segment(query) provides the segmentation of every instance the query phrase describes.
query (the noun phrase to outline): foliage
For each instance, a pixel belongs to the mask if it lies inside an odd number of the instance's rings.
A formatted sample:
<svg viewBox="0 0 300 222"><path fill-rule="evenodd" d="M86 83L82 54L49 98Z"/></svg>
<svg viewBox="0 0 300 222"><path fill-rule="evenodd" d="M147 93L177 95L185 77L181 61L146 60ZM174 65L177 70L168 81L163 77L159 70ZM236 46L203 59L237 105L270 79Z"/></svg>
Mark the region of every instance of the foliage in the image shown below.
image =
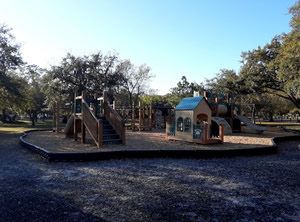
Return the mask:
<svg viewBox="0 0 300 222"><path fill-rule="evenodd" d="M15 39L11 32L11 29L8 28L4 25L0 25L0 87L3 88L10 93L14 94L19 96L20 95L18 90L19 86L15 80L14 80L10 74L13 70L15 70L20 67L19 66L23 64L23 62L20 54L19 45L15 43Z"/></svg>
<svg viewBox="0 0 300 222"><path fill-rule="evenodd" d="M52 66L48 73L48 77L43 80L48 80L54 83L51 83L52 90L57 92L61 95L62 94L68 94L71 98L76 90L79 94L84 90L86 90L88 94L94 95L95 94L102 94L103 90L110 90L117 85L120 79L120 73L115 69L115 65L117 61L117 56L113 55L104 55L100 52L88 56L76 57L68 53L66 57L63 58L61 63L57 66Z"/></svg>
<svg viewBox="0 0 300 222"><path fill-rule="evenodd" d="M214 94L218 94L218 93L239 95L240 93L240 87L238 83L239 76L238 78L238 76L234 70L222 69L221 69L219 73L217 73L216 77L213 78L209 80L206 80L206 84L205 86L207 90Z"/></svg>
<svg viewBox="0 0 300 222"><path fill-rule="evenodd" d="M244 94L249 93L259 94L264 93L273 94L290 101L298 108L300 108L300 34L299 30L300 4L299 0L290 10L293 16L291 22L292 31L290 33L279 36L275 36L271 42L271 43L265 45L263 48L259 47L256 49L242 54L242 68L240 74L240 85L243 86Z"/></svg>
<svg viewBox="0 0 300 222"><path fill-rule="evenodd" d="M204 86L200 84L194 82L190 83L187 79L186 76L182 76L181 81L177 83L177 87L171 88L171 94L170 92L167 96L168 103L172 106L175 107L183 98L188 97L192 97L195 90L201 93L204 91Z"/></svg>
<svg viewBox="0 0 300 222"><path fill-rule="evenodd" d="M131 60L126 60L122 62L117 66L117 70L121 73L122 81L121 79L121 84L119 87L119 94L123 93L127 94L128 98L129 105L132 107L134 103L136 105L140 96L144 94L146 92L150 79L154 77L153 76L150 72L152 70L148 66L144 64L138 67L134 67L136 66L129 61Z"/></svg>

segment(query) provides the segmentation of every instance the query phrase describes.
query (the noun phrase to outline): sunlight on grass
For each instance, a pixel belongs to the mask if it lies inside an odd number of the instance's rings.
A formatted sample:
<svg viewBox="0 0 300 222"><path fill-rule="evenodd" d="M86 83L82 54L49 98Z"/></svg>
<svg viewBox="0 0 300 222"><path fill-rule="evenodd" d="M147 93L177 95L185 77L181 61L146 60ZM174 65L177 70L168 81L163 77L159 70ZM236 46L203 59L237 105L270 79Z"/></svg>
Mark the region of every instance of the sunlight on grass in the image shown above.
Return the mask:
<svg viewBox="0 0 300 222"><path fill-rule="evenodd" d="M22 120L15 123L1 123L0 126L0 131L4 132L15 133L21 133L25 131L31 130L44 129L51 129L52 127L52 121L50 120L44 121L46 122L38 121L35 126L32 126L30 121Z"/></svg>
<svg viewBox="0 0 300 222"><path fill-rule="evenodd" d="M256 124L260 125L273 126L300 126L300 123L298 122L299 123L295 122L264 122L256 121Z"/></svg>
<svg viewBox="0 0 300 222"><path fill-rule="evenodd" d="M284 128L291 130L299 130L300 132L300 126L287 126Z"/></svg>

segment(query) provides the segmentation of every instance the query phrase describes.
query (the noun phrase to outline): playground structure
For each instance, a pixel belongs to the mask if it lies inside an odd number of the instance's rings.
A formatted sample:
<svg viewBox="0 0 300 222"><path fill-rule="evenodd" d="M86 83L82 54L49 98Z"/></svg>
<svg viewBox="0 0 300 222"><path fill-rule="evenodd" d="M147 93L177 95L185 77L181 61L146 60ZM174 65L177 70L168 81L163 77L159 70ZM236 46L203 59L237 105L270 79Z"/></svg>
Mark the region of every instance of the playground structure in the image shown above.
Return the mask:
<svg viewBox="0 0 300 222"><path fill-rule="evenodd" d="M65 114L67 121L71 116L71 105L67 103L68 104L65 104L59 99L53 103L52 110L53 120L52 131L58 133L60 132L65 128L61 127L60 126L60 116L63 114ZM61 105L64 104L63 106Z"/></svg>
<svg viewBox="0 0 300 222"><path fill-rule="evenodd" d="M211 128L210 130L212 119L212 108L208 102L205 97L200 96L198 97L193 97L185 98L176 106L175 111L175 124L167 123L166 134L167 140L175 140L186 141L195 143L204 144L223 143L223 125L220 125L219 128L218 137L211 134Z"/></svg>
<svg viewBox="0 0 300 222"><path fill-rule="evenodd" d="M134 103L132 107L133 108L120 105L115 101L114 101L113 105L113 109L116 110L123 119L127 119L127 122L130 122L130 126L128 128L132 130L133 131L139 131L150 130L160 128L166 128L166 123L168 122L172 122L172 107L164 106L153 106L153 104L146 105L143 101L139 101L139 104L137 108ZM138 120L138 125L135 124L137 124L136 120Z"/></svg>
<svg viewBox="0 0 300 222"><path fill-rule="evenodd" d="M75 96L73 107L73 112L68 121L64 130L67 137L73 137L76 142L79 139L78 134L81 133L81 143L86 143L86 130L90 134L93 140L99 149L103 144L126 144L125 135L125 128L123 119L120 116L108 103L107 93L105 90L103 93L103 97L99 98L86 98L86 93L83 91L81 96ZM56 115L59 116L59 109L56 109ZM53 122L57 122L57 119Z"/></svg>
<svg viewBox="0 0 300 222"><path fill-rule="evenodd" d="M259 126L253 123L246 117L241 115L241 99L238 104L234 102L234 96L228 94L226 95L222 94L218 94L213 101L211 93L205 91L203 96L207 99L209 103L212 108L212 122L213 120L212 127L212 133L216 135L218 131L216 126L223 124L224 128L224 134L227 135L231 134L233 132L241 132L241 122L242 122L252 129L259 133L263 133L267 128Z"/></svg>

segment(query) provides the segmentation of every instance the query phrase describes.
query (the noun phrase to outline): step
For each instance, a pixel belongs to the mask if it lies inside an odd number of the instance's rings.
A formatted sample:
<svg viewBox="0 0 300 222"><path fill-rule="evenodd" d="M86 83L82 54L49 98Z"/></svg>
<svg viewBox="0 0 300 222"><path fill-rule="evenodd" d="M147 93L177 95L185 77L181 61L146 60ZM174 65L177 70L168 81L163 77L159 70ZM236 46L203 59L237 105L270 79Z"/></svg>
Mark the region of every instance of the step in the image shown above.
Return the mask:
<svg viewBox="0 0 300 222"><path fill-rule="evenodd" d="M103 140L102 143L103 144L121 144L122 142L122 140L120 139L111 139L107 140Z"/></svg>
<svg viewBox="0 0 300 222"><path fill-rule="evenodd" d="M108 129L112 129L114 128L110 125L103 125L103 130Z"/></svg>
<svg viewBox="0 0 300 222"><path fill-rule="evenodd" d="M120 139L119 135L117 134L103 134L102 139L103 137L103 140Z"/></svg>
<svg viewBox="0 0 300 222"><path fill-rule="evenodd" d="M110 129L103 129L103 135L108 134L116 134L116 131L112 128Z"/></svg>

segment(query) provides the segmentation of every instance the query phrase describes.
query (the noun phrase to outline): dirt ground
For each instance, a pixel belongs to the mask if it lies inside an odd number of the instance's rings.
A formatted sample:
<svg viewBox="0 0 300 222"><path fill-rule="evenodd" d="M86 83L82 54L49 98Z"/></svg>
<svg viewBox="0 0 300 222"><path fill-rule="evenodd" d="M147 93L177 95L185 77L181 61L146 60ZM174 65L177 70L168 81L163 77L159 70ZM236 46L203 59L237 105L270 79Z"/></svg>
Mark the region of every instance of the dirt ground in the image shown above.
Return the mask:
<svg viewBox="0 0 300 222"><path fill-rule="evenodd" d="M85 222L96 221L116 222L127 221L203 221L207 222L228 221L242 221L247 222L258 221L299 222L300 216L300 141L291 141L278 144L279 153L272 155L244 157L197 159L175 159L171 158L139 159L129 159L89 162L76 162L72 163L60 162L50 163L19 145L19 135L0 132L0 222L15 222L81 221Z"/></svg>
<svg viewBox="0 0 300 222"><path fill-rule="evenodd" d="M193 150L198 149L202 150L209 149L220 150L259 147L263 147L267 145L272 145L271 138L279 136L294 135L294 134L284 132L280 128L272 127L268 127L267 131L261 134L257 134L249 129L244 127L242 133L236 133L224 137L224 144L215 144L203 145L186 142L176 141L167 141L165 131L163 130L157 130L137 132L127 131L126 134L126 145L104 145L99 150L95 145L91 137L87 136L87 144L81 144L79 139L78 143L72 139L67 139L63 133L58 134L47 131L29 132L25 140L53 152L86 152L103 151L122 150L143 149L148 150L175 149Z"/></svg>

